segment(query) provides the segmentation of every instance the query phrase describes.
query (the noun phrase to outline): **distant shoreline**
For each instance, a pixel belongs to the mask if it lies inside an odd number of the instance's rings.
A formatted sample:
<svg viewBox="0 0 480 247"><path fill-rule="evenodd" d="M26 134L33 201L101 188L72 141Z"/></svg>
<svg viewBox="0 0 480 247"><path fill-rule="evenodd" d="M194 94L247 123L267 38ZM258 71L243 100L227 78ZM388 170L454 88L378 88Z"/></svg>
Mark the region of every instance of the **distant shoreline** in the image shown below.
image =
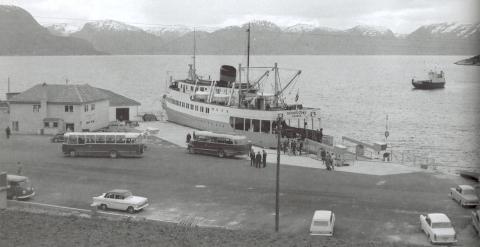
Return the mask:
<svg viewBox="0 0 480 247"><path fill-rule="evenodd" d="M472 57L455 62L456 65L467 65L480 66L480 55L478 55L473 57Z"/></svg>

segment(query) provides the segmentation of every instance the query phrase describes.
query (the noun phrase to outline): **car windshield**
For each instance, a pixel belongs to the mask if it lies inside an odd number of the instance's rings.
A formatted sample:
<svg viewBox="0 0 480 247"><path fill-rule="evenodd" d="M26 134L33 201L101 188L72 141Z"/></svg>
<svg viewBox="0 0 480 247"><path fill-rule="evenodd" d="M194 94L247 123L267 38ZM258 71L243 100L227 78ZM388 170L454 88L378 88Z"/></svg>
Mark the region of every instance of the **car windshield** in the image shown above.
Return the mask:
<svg viewBox="0 0 480 247"><path fill-rule="evenodd" d="M451 223L449 222L439 222L435 223L432 223L432 228L451 228Z"/></svg>
<svg viewBox="0 0 480 247"><path fill-rule="evenodd" d="M314 221L314 224L312 225L322 227L327 227L329 224L329 222L327 221Z"/></svg>

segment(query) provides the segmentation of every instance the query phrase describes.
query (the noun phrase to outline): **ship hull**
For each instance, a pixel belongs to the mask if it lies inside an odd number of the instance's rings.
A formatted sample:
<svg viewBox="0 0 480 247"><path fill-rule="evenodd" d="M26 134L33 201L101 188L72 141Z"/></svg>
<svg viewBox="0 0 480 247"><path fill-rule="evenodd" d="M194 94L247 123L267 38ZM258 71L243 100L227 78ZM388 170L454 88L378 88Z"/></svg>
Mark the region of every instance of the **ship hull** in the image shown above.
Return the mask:
<svg viewBox="0 0 480 247"><path fill-rule="evenodd" d="M421 81L415 81L411 84L415 87L413 88L420 89L428 90L431 89L439 89L444 88L445 84L444 82L439 82Z"/></svg>
<svg viewBox="0 0 480 247"><path fill-rule="evenodd" d="M273 123L279 114L286 116L295 111L280 111L276 112L270 111L245 110L224 106L213 105L199 102L191 101L187 95L182 95L175 92L165 95L162 101L162 106L165 111L169 122L170 122L200 130L206 130L216 132L243 135L247 137L255 145L268 148L277 148L277 136L273 130ZM262 121L270 121L269 132L258 131L254 131L252 127L248 130L237 130L232 123L232 116L237 118L254 119L259 119ZM199 107L209 107L209 113L200 112L187 107L187 102L190 106L193 104ZM285 123L303 126L303 120L294 119L290 119ZM302 110L305 115L310 115L311 111L315 111L315 109L310 111ZM174 104L179 101L186 104Z"/></svg>

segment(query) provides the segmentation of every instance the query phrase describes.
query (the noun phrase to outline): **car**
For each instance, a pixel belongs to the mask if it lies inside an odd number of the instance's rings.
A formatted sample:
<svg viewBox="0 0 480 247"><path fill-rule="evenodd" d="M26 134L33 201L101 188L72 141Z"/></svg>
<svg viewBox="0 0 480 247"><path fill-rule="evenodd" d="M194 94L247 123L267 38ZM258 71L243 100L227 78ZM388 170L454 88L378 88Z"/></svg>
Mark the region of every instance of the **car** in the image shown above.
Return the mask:
<svg viewBox="0 0 480 247"><path fill-rule="evenodd" d="M480 208L477 208L477 210L472 211L472 223L479 236L480 236Z"/></svg>
<svg viewBox="0 0 480 247"><path fill-rule="evenodd" d="M458 185L454 188L450 188L450 197L454 200L458 202L462 206L476 206L480 204L478 196L476 194L475 190L472 186L468 185Z"/></svg>
<svg viewBox="0 0 480 247"><path fill-rule="evenodd" d="M62 142L64 142L65 138L64 140L64 133L58 133L56 134L51 138L51 142L57 143Z"/></svg>
<svg viewBox="0 0 480 247"><path fill-rule="evenodd" d="M313 216L310 228L310 235L332 236L333 236L335 220L335 215L332 211L324 210L318 210L314 212L314 216Z"/></svg>
<svg viewBox="0 0 480 247"><path fill-rule="evenodd" d="M432 244L442 243L443 244L449 244L457 242L457 238L456 233L453 227L449 218L445 214L439 213L430 213L425 216L420 214L421 229L426 233L427 237Z"/></svg>
<svg viewBox="0 0 480 247"><path fill-rule="evenodd" d="M7 199L19 200L23 200L31 198L35 196L35 190L33 186L31 184L27 176L13 175L7 174Z"/></svg>
<svg viewBox="0 0 480 247"><path fill-rule="evenodd" d="M134 213L139 211L149 206L147 198L138 196L134 196L129 190L119 189L115 189L93 198L93 202L90 206L97 207L102 210L112 209L128 211L126 212L130 213Z"/></svg>

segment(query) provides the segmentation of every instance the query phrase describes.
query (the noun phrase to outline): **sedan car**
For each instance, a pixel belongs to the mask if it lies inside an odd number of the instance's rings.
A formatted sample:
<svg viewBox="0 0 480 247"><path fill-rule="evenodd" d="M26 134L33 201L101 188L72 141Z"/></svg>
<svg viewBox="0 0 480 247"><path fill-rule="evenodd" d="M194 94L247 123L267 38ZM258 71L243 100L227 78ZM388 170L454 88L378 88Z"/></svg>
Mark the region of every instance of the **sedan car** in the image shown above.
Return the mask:
<svg viewBox="0 0 480 247"><path fill-rule="evenodd" d="M479 236L480 236L480 208L474 211L472 211L472 223Z"/></svg>
<svg viewBox="0 0 480 247"><path fill-rule="evenodd" d="M447 244L458 242L457 241L456 233L453 227L449 218L445 214L439 213L432 213L425 215L420 215L421 228L425 233L430 242L434 244L438 243Z"/></svg>
<svg viewBox="0 0 480 247"><path fill-rule="evenodd" d="M91 206L97 207L103 210L111 209L122 210L126 211L129 213L134 213L141 210L149 205L148 203L148 199L144 197L136 196L132 195L131 191L119 189L115 189L96 197L93 197L93 202Z"/></svg>
<svg viewBox="0 0 480 247"><path fill-rule="evenodd" d="M478 196L476 194L475 190L472 186L468 185L459 185L454 188L450 188L450 196L453 200L458 201L461 206L475 206L480 204Z"/></svg>
<svg viewBox="0 0 480 247"><path fill-rule="evenodd" d="M312 235L333 236L333 232L335 221L335 215L332 211L324 210L317 210L314 214L311 224L310 229L310 235Z"/></svg>

